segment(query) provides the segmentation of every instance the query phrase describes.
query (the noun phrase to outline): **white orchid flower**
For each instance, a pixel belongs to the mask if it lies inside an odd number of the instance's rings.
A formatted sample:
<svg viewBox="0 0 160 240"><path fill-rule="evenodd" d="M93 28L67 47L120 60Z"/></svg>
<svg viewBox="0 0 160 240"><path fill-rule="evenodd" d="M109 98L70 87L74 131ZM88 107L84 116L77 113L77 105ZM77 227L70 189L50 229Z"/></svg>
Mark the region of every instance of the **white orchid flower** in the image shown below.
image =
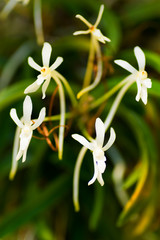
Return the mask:
<svg viewBox="0 0 160 240"><path fill-rule="evenodd" d="M45 97L45 93L47 89L50 82L51 76L53 71L62 63L63 59L62 57L57 57L56 61L49 67L50 58L52 50L52 48L50 44L46 42L45 42L43 47L42 50L42 57L43 65L42 67L37 64L30 56L28 59L28 63L31 67L40 72L40 73L38 76L36 81L32 84L27 87L24 92L26 94L37 91L39 87L43 84L42 89L42 95L43 93L42 99L46 98Z"/></svg>
<svg viewBox="0 0 160 240"><path fill-rule="evenodd" d="M34 130L41 125L45 117L46 110L45 107L42 108L39 114L39 115L38 119L33 121L31 120L32 108L32 102L30 97L28 96L26 96L23 105L23 116L20 121L17 115L16 110L17 109L12 108L10 112L10 115L14 122L15 122L19 129L18 133L16 137L14 145L15 145L17 149L19 144L19 151L18 150L16 154L14 154L14 157L12 165L16 166L15 162L19 160L22 156L23 157L22 160L23 163L26 159L27 150L32 137L33 131ZM12 171L12 175L14 175L13 171L11 170ZM18 145L17 143L18 141L19 143ZM15 152L15 148L13 151Z"/></svg>
<svg viewBox="0 0 160 240"><path fill-rule="evenodd" d="M98 16L96 21L94 25L93 25L87 21L84 17L78 14L77 16L76 14L76 18L78 18L83 22L86 24L89 29L84 31L77 31L73 33L73 35L88 34L92 34L92 36L93 36L99 41L103 43L107 42L105 41L109 42L111 41L110 39L103 35L99 29L97 29L98 24L99 24L102 17L102 16L104 9L104 5L101 5L100 8Z"/></svg>
<svg viewBox="0 0 160 240"><path fill-rule="evenodd" d="M106 145L103 148L105 133L105 128L104 124L99 117L98 119L97 117L95 125L96 135L96 139L90 142L85 138L82 136L78 134L73 134L72 137L79 142L84 146L90 150L92 151L93 155L94 169L94 173L93 177L88 183L88 185L90 185L94 183L97 178L98 182L102 185L101 186L105 185L103 180L102 175L104 173L106 166L106 158L104 154L104 152L110 148L114 142L116 137L116 136L115 132L113 128L110 129L110 137Z"/></svg>
<svg viewBox="0 0 160 240"><path fill-rule="evenodd" d="M152 84L151 79L148 78L148 74L147 73L145 70L145 57L144 53L140 47L136 46L134 49L134 53L138 63L139 69L140 70L137 70L127 62L123 60L115 60L114 62L131 73L132 73L132 77L136 77L135 78L137 85L137 87L138 91L136 97L136 101L139 101L141 98L144 104L147 104L147 88L151 88L152 86Z"/></svg>
<svg viewBox="0 0 160 240"><path fill-rule="evenodd" d="M25 5L27 5L28 4L30 0L9 0L8 2L3 9L1 13L2 18L3 17L6 17L13 9L16 5L16 4L20 2Z"/></svg>

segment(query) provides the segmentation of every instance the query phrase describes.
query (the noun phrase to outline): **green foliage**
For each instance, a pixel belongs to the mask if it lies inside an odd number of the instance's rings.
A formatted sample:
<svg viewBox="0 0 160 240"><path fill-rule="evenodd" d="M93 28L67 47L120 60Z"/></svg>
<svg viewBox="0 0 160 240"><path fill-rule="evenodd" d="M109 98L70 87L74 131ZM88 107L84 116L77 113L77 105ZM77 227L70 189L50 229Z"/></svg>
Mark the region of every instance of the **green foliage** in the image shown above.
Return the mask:
<svg viewBox="0 0 160 240"><path fill-rule="evenodd" d="M0 124L1 131L0 146L0 238L5 240L24 239L32 239L43 240L66 239L128 240L132 239L141 240L156 240L160 239L159 219L158 215L160 194L159 161L160 125L159 121L160 77L160 43L158 38L159 34L160 14L160 0L126 1L115 1L79 0L75 1L57 0L42 1L42 15L44 35L46 41L50 42L53 48L52 57L62 56L65 60L58 70L65 76L76 95L82 88L89 48L89 36L73 36L73 32L82 29L86 29L84 25L76 19L75 15L79 13L91 22L95 21L100 4L105 4L103 17L99 26L103 34L111 39L111 43L101 44L103 65L103 76L99 86L89 93L88 98L83 106L75 108L70 104L70 97L66 94L67 109L66 132L64 144L64 159L59 162L57 152L53 152L47 143L46 139L37 131L33 134L40 139L33 138L29 147L25 164L18 161L18 170L14 181L8 179L11 166L12 150L15 127L8 113L12 107L16 107L18 114L22 111L22 102L24 98L24 89L36 79L37 75L27 64L27 58L30 54L41 66L41 51L42 45L37 44L34 28L33 17L33 1L31 0L28 6L18 4L6 19L0 19L1 44L0 51ZM104 175L105 186L101 187L97 184L88 187L87 184L93 175L92 153L87 153L82 164L80 179L80 199L81 209L80 213L75 213L72 201L72 178L76 160L80 147L71 138L71 134L77 132L85 126L89 133L94 137L94 126L95 118L100 115L105 119L114 100L116 93L100 105L95 107L92 103L102 96L127 76L127 72L114 64L113 59L124 59L137 68L133 51L133 46L139 46L143 49L146 56L146 66L148 77L152 79L152 87L148 92L148 103L145 107L141 102L137 103L135 99L137 88L136 83L131 87L122 101L112 124L116 132L117 137L115 145L107 154L107 166ZM52 82L47 91L47 98L41 103L41 89L29 96L34 98L33 107L36 115L44 104L48 109L51 102L51 97L55 89L56 84ZM52 115L57 117L52 121L46 122L45 126L50 130L59 125L59 100L57 92L53 101ZM123 173L115 179L114 171L118 164ZM51 141L55 146L54 134L50 134ZM97 59L93 63L95 74ZM4 6L6 1L1 1L0 8ZM54 132L58 134L58 127Z"/></svg>

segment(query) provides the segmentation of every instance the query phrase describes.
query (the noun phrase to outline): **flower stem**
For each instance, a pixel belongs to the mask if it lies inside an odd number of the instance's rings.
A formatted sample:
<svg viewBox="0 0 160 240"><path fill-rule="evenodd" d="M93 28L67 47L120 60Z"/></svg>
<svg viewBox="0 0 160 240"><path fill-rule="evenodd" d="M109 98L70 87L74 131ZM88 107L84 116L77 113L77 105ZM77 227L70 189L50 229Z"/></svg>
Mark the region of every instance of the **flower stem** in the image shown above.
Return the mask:
<svg viewBox="0 0 160 240"><path fill-rule="evenodd" d="M105 127L105 130L106 132L111 123L118 107L124 95L128 89L135 81L135 79L131 79L131 80L127 82L119 92L113 103L109 113L104 123Z"/></svg>
<svg viewBox="0 0 160 240"><path fill-rule="evenodd" d="M115 92L119 90L129 79L129 77L128 77L124 79L115 86L109 91L101 97L91 104L90 108L93 109L97 107L112 96Z"/></svg>
<svg viewBox="0 0 160 240"><path fill-rule="evenodd" d="M17 127L16 130L15 134L13 147L12 160L12 164L9 176L10 181L11 180L13 180L16 173L18 164L16 158L18 152L19 142L19 138L21 130L21 128Z"/></svg>
<svg viewBox="0 0 160 240"><path fill-rule="evenodd" d="M34 20L35 30L37 38L37 41L39 45L42 45L44 42L44 37L42 23L41 6L41 0L34 0Z"/></svg>
<svg viewBox="0 0 160 240"><path fill-rule="evenodd" d="M84 93L88 92L96 87L100 81L100 80L102 76L102 59L100 46L97 40L93 37L93 44L96 52L97 58L97 68L98 66L97 73L95 79L93 83L87 87L83 89L77 94L77 98L79 99Z"/></svg>
<svg viewBox="0 0 160 240"><path fill-rule="evenodd" d="M93 40L93 36L91 34L90 45L89 56L88 58L87 67L84 79L83 88L84 88L88 87L91 81L93 66L94 56L95 52Z"/></svg>
<svg viewBox="0 0 160 240"><path fill-rule="evenodd" d="M63 151L64 134L65 124L65 99L63 87L61 83L61 82L58 77L54 74L52 77L55 81L59 87L58 89L59 93L60 101L60 120L59 137L59 146L58 155L60 160L62 159Z"/></svg>
<svg viewBox="0 0 160 240"><path fill-rule="evenodd" d="M87 150L87 148L86 147L82 147L79 153L76 163L74 171L73 180L73 201L75 209L75 211L79 212L78 211L80 210L79 201L79 178L81 165L84 157Z"/></svg>
<svg viewBox="0 0 160 240"><path fill-rule="evenodd" d="M67 91L73 106L74 106L74 107L78 105L76 104L78 104L75 96L73 91L70 86L68 82L61 74L54 70L54 74L62 81Z"/></svg>

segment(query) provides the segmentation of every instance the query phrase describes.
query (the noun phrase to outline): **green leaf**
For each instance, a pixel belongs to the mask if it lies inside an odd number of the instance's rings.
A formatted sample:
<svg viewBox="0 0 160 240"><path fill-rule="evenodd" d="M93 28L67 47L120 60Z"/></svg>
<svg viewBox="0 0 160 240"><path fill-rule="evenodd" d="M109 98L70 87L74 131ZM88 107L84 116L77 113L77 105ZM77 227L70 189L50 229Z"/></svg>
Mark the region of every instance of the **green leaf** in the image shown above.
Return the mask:
<svg viewBox="0 0 160 240"><path fill-rule="evenodd" d="M71 184L71 180L67 175L66 177L65 175L58 178L45 189L44 190L40 189L39 193L37 193L36 197L32 198L32 196L30 196L30 202L29 200L23 204L23 205L16 209L12 212L8 214L5 218L1 219L0 226L0 237L2 237L7 234L12 232L19 228L19 227L25 223L26 223L45 209L51 207L49 206L54 206L63 198Z"/></svg>

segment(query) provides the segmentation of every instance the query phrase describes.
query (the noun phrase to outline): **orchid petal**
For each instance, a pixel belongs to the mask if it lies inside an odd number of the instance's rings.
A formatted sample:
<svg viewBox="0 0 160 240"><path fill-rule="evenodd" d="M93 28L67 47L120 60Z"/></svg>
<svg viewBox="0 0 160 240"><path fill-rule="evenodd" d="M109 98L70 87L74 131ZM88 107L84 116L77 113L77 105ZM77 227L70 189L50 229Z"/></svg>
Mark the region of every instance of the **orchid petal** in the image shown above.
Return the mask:
<svg viewBox="0 0 160 240"><path fill-rule="evenodd" d="M136 82L137 84L137 91L138 89L136 97L136 101L139 101L141 97L141 88L142 88L139 77L138 78Z"/></svg>
<svg viewBox="0 0 160 240"><path fill-rule="evenodd" d="M25 94L31 93L37 91L39 89L40 85L36 84L38 83L36 82L37 80L35 82L28 86L24 91Z"/></svg>
<svg viewBox="0 0 160 240"><path fill-rule="evenodd" d="M12 108L10 111L10 115L11 117L18 127L23 128L24 126L20 120L19 119L17 115L16 109Z"/></svg>
<svg viewBox="0 0 160 240"><path fill-rule="evenodd" d="M39 74L37 78L36 83L37 85L41 85L43 83L45 79L42 75L43 74Z"/></svg>
<svg viewBox="0 0 160 240"><path fill-rule="evenodd" d="M23 155L22 162L25 162L27 153L27 148L25 151L24 149Z"/></svg>
<svg viewBox="0 0 160 240"><path fill-rule="evenodd" d="M143 85L147 88L151 88L152 86L152 84L151 79L147 78L148 79L143 80Z"/></svg>
<svg viewBox="0 0 160 240"><path fill-rule="evenodd" d="M101 186L105 185L104 184L103 177L102 179L102 174L99 172L98 171L97 179Z"/></svg>
<svg viewBox="0 0 160 240"><path fill-rule="evenodd" d="M17 161L22 157L23 153L22 149L21 151L20 149L16 157L16 161Z"/></svg>
<svg viewBox="0 0 160 240"><path fill-rule="evenodd" d="M46 42L45 42L43 47L42 50L42 56L43 66L49 67L50 58L52 50L52 48L50 44Z"/></svg>
<svg viewBox="0 0 160 240"><path fill-rule="evenodd" d="M72 137L77 141L87 148L93 151L93 144L87 141L86 138L85 138L82 136L78 134L72 134Z"/></svg>
<svg viewBox="0 0 160 240"><path fill-rule="evenodd" d="M36 120L35 121L34 125L31 126L32 130L34 130L38 127L40 126L44 119L46 114L46 109L47 108L43 107L40 112L39 115L38 119Z"/></svg>
<svg viewBox="0 0 160 240"><path fill-rule="evenodd" d="M46 94L45 94L47 89L50 82L50 78L48 78L44 83L42 87L42 98L43 100L46 96Z"/></svg>
<svg viewBox="0 0 160 240"><path fill-rule="evenodd" d="M104 123L102 122L100 118L97 118L96 121L95 125L96 133L96 141L98 146L102 147L103 143L104 143L105 129Z"/></svg>
<svg viewBox="0 0 160 240"><path fill-rule="evenodd" d="M141 98L144 104L146 105L147 104L147 100L148 96L147 89L145 86L142 86L141 93Z"/></svg>
<svg viewBox="0 0 160 240"><path fill-rule="evenodd" d="M106 165L105 160L106 162L106 157L104 157L104 160L99 160L97 163L98 169L100 173L104 173L105 169L106 169Z"/></svg>
<svg viewBox="0 0 160 240"><path fill-rule="evenodd" d="M63 58L61 57L57 57L57 58L53 64L51 65L50 70L52 71L56 69L60 64L61 66L62 61L63 63Z"/></svg>
<svg viewBox="0 0 160 240"><path fill-rule="evenodd" d="M32 57L29 57L28 59L28 63L30 66L31 67L36 70L39 71L41 71L41 67L34 61Z"/></svg>
<svg viewBox="0 0 160 240"><path fill-rule="evenodd" d="M101 20L104 9L104 5L101 5L100 8L97 19L94 25L95 28L99 25L100 21Z"/></svg>
<svg viewBox="0 0 160 240"><path fill-rule="evenodd" d="M93 155L94 169L94 174L92 178L88 183L88 186L92 184L96 181L98 175L98 171L97 166L96 159L94 155L93 153Z"/></svg>
<svg viewBox="0 0 160 240"><path fill-rule="evenodd" d="M25 98L24 102L23 103L23 118L25 123L30 124L31 120L32 108L32 103L31 98L27 95Z"/></svg>
<svg viewBox="0 0 160 240"><path fill-rule="evenodd" d="M140 47L136 46L134 49L134 53L136 57L138 63L139 69L139 71L141 71L145 69L145 57L144 53L141 49Z"/></svg>
<svg viewBox="0 0 160 240"><path fill-rule="evenodd" d="M24 136L24 132L21 133L20 138L20 150L24 151L25 150L27 149L31 140L33 131L31 130L28 136Z"/></svg>
<svg viewBox="0 0 160 240"><path fill-rule="evenodd" d="M77 31L72 34L75 35L87 34L91 33L91 32L90 28L89 30L83 30L85 31L81 30L83 31Z"/></svg>
<svg viewBox="0 0 160 240"><path fill-rule="evenodd" d="M91 24L82 16L78 14L75 16L75 17L79 19L83 22L90 28L92 27L92 24Z"/></svg>
<svg viewBox="0 0 160 240"><path fill-rule="evenodd" d="M127 62L123 60L115 60L114 62L118 65L130 72L133 73L137 72L137 70Z"/></svg>
<svg viewBox="0 0 160 240"><path fill-rule="evenodd" d="M114 142L116 138L116 136L115 132L113 128L110 128L110 137L107 143L102 149L104 151L108 150L112 145Z"/></svg>

